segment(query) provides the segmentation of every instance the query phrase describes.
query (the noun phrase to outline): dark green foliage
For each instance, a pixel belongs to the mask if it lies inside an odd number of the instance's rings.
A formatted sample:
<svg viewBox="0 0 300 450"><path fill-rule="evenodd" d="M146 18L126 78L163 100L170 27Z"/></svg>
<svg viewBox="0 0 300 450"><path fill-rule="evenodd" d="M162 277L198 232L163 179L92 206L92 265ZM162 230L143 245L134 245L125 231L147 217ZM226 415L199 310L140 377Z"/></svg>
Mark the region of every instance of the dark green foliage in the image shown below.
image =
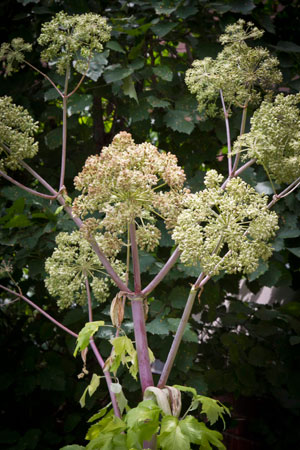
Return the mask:
<svg viewBox="0 0 300 450"><path fill-rule="evenodd" d="M222 172L226 171L226 135L223 121L204 120L197 112L197 105L184 83L184 75L194 59L209 56L215 57L220 48L217 38L227 25L240 17L250 20L267 31L260 42L278 56L284 77L284 86L293 93L300 91L298 75L300 64L298 40L299 10L295 2L281 2L284 8L274 1L231 1L215 2L191 0L181 1L92 1L5 0L3 6L1 29L7 42L18 35L34 45L34 51L26 58L40 68L37 40L42 23L61 10L71 13L95 12L106 16L113 28L112 38L103 53L94 57L85 81L69 103L67 172L65 182L69 196L74 197L73 178L80 171L87 156L100 151L118 131L129 130L137 144L149 139L161 149L175 153L188 176L188 184L192 191L202 188L205 169L214 168ZM242 302L236 299L239 283L238 276L220 276L210 281L193 310L194 315L179 350L169 383L194 386L200 394L231 394L235 396L260 397L266 400L267 408L257 410L253 428L264 449L296 448L298 443L295 437L300 410L299 375L300 308L298 298L289 303L281 302L272 307ZM54 450L75 442L83 445L87 417L109 402L106 390L100 388L86 404L87 409L80 409L79 400L90 379L76 379L82 368L81 360L74 361L75 338L67 337L20 301L7 305L1 304L0 315L2 368L1 375L1 419L0 446L8 450L38 449ZM1 215L0 258L14 265L13 277L24 293L30 293L35 302L77 333L86 322L87 312L76 308L64 314L58 313L54 299L49 298L44 286L44 262L54 249L56 232L74 230L74 225L63 212L57 213L57 204L34 197L4 182L0 199ZM54 187L58 186L62 121L61 103L55 90L37 73L26 67L12 77L1 77L0 95L11 95L15 103L23 105L40 124L38 137L40 150L32 165ZM274 243L275 252L272 259L249 278L248 287L255 294L263 286L289 287L299 291L299 228L300 196L297 192L275 205L281 220L281 229ZM165 361L187 295L188 287L199 273L198 268L187 268L179 263L152 294L148 319L149 345L158 359ZM150 282L169 256L173 243L164 229L161 246L156 254L142 254L141 263L143 286ZM122 384L131 404L140 400L137 394L138 385L125 370L120 369ZM271 186L261 170L250 168L242 175L251 185L266 189ZM110 354L109 328L98 331L103 358ZM233 139L239 134L240 113L235 111L230 119ZM17 180L34 189L35 184L27 172L19 171ZM129 337L133 339L131 315L126 307L124 327ZM95 309L95 320L107 320L109 305ZM53 70L47 72L61 87L64 81ZM88 358L87 368L91 374L97 371L92 357ZM81 75L76 73L70 80L70 89L74 88ZM1 283L12 287L11 279L2 275ZM5 304L7 295L1 294Z"/></svg>

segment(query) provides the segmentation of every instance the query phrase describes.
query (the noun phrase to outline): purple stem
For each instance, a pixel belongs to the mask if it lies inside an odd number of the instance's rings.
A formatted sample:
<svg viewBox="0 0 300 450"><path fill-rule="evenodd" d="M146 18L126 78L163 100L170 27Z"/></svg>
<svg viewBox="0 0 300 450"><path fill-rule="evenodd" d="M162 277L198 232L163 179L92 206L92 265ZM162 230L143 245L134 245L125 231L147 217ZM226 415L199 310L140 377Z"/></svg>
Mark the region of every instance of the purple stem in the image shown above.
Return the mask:
<svg viewBox="0 0 300 450"><path fill-rule="evenodd" d="M59 190L63 189L64 183L65 173L66 159L67 137L67 104L68 98L67 93L68 89L68 85L70 70L67 66L65 78L65 83L63 99L63 120L62 141L62 145L61 166L60 181Z"/></svg>
<svg viewBox="0 0 300 450"><path fill-rule="evenodd" d="M222 89L220 89L220 94L223 110L225 119L226 133L227 137L228 157L228 168L229 176L231 176L232 172L232 166L231 147L230 127L229 125L228 112L227 112L224 100Z"/></svg>
<svg viewBox="0 0 300 450"><path fill-rule="evenodd" d="M63 96L63 94L51 79L44 73L27 61L25 59L24 62L26 64L34 70L41 74L42 76L48 80L59 94L62 98Z"/></svg>
<svg viewBox="0 0 300 450"><path fill-rule="evenodd" d="M142 290L142 294L145 295L149 295L161 281L167 274L177 261L180 254L180 250L177 247L169 259L160 271L148 285L147 287Z"/></svg>
<svg viewBox="0 0 300 450"><path fill-rule="evenodd" d="M1 176L12 183L13 184L19 187L29 193L42 198L52 200L56 198L56 195L50 195L44 194L27 187L24 185L20 183L5 173L1 171L0 172L0 176Z"/></svg>
<svg viewBox="0 0 300 450"><path fill-rule="evenodd" d="M21 293L18 293L7 288L2 285L0 285L0 289L1 288L6 291L15 296L19 297L29 304L31 306L38 311L57 326L59 327L69 334L76 338L79 336L71 330L66 327L55 319L41 308Z"/></svg>
<svg viewBox="0 0 300 450"><path fill-rule="evenodd" d="M121 418L120 410L119 409L115 394L111 391L110 387L112 382L111 377L109 372L103 370L105 364L103 359L94 341L93 337L91 337L90 340L90 344L93 351L99 364L103 371L105 377L109 392L114 411L115 415L120 418ZM89 322L92 322L93 320L92 306L91 293L89 284L88 279L89 278L85 277L85 283L87 295L88 304L88 308Z"/></svg>
<svg viewBox="0 0 300 450"><path fill-rule="evenodd" d="M190 291L184 311L180 321L180 323L175 336L173 340L172 345L170 350L160 378L157 386L160 388L164 387L166 383L168 378L178 351L178 350L185 328L190 316L194 302L197 291L197 289L193 286Z"/></svg>
<svg viewBox="0 0 300 450"><path fill-rule="evenodd" d="M134 277L135 295L137 300L132 299L131 304L133 320L134 324L135 342L137 352L139 369L139 375L143 393L148 386L154 386L149 355L147 337L145 322L143 300L143 296L141 293L141 282L139 261L136 237L135 225L133 222L130 226L131 250L132 256Z"/></svg>

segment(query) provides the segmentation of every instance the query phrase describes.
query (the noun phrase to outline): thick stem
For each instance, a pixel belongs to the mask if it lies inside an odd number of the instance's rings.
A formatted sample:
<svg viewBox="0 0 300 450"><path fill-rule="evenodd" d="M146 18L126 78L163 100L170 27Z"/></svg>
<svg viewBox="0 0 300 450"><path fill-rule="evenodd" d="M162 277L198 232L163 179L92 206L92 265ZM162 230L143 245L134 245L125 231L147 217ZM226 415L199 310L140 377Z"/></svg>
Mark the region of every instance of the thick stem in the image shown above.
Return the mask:
<svg viewBox="0 0 300 450"><path fill-rule="evenodd" d="M143 393L147 387L154 385L153 380L151 369L148 347L146 328L145 323L143 301L139 300L132 300L131 303L132 313L134 325L135 343L137 352L139 369L139 375L142 389Z"/></svg>
<svg viewBox="0 0 300 450"><path fill-rule="evenodd" d="M224 100L222 89L220 89L220 95L223 109L225 121L226 131L227 140L228 156L228 172L230 177L232 173L232 165L231 146L231 142L230 129L228 116L228 112L227 112Z"/></svg>
<svg viewBox="0 0 300 450"><path fill-rule="evenodd" d="M134 326L135 340L138 359L140 381L143 393L148 386L153 386L153 380L149 355L147 337L145 322L143 301L143 297L141 294L141 282L139 261L136 237L135 224L131 223L129 229L130 229L131 249L133 265L135 295L137 300L132 299L131 304Z"/></svg>
<svg viewBox="0 0 300 450"><path fill-rule="evenodd" d="M160 378L158 384L158 388L163 388L165 385L169 376L171 370L173 366L174 361L177 354L180 343L185 330L186 325L189 319L197 292L197 288L193 286L190 291L184 311L178 328L175 336L165 364Z"/></svg>
<svg viewBox="0 0 300 450"><path fill-rule="evenodd" d="M62 147L61 164L61 168L60 181L59 190L61 190L64 185L65 172L66 160L67 136L67 108L68 94L67 96L68 89L68 85L70 72L70 68L68 66L67 68L65 78L65 83L63 99L63 120L62 141Z"/></svg>
<svg viewBox="0 0 300 450"><path fill-rule="evenodd" d="M62 329L69 334L76 338L79 336L71 330L66 327L55 319L41 308L25 296L22 294L11 290L11 289L7 288L0 284L0 288L10 293L11 294L20 298L26 302L31 306L38 311L57 326L58 327Z"/></svg>
<svg viewBox="0 0 300 450"><path fill-rule="evenodd" d="M136 233L135 224L131 223L129 227L130 232L131 246L132 260L133 264L134 284L134 288L135 294L140 294L141 290L141 282L140 269L138 251L137 243L136 238Z"/></svg>
<svg viewBox="0 0 300 450"><path fill-rule="evenodd" d="M142 290L142 294L145 295L149 295L162 280L167 274L174 265L178 259L180 254L180 251L177 247L169 259L160 271L155 277L149 284L147 287Z"/></svg>

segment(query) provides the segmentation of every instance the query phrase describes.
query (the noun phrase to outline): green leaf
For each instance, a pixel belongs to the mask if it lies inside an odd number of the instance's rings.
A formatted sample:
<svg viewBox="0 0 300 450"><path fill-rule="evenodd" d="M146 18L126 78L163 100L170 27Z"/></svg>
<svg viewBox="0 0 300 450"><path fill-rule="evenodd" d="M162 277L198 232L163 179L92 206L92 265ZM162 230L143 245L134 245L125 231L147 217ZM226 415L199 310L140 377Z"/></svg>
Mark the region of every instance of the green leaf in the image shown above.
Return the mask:
<svg viewBox="0 0 300 450"><path fill-rule="evenodd" d="M155 108L164 108L169 106L170 104L170 102L165 100L160 99L152 95L151 95L146 98L150 105Z"/></svg>
<svg viewBox="0 0 300 450"><path fill-rule="evenodd" d="M88 392L90 397L92 396L99 386L101 377L94 373L92 377L92 379L90 383L84 391L79 401L79 402L82 408L83 407L85 406L85 401L87 392Z"/></svg>
<svg viewBox="0 0 300 450"><path fill-rule="evenodd" d="M221 450L227 450L221 441L223 438L222 434L216 431L210 429L203 423L199 423L195 417L189 415L180 422L180 428L183 434L188 437L191 442L200 445L201 450L212 450L211 444Z"/></svg>
<svg viewBox="0 0 300 450"><path fill-rule="evenodd" d="M76 357L79 350L82 351L88 346L90 338L95 334L100 326L104 326L104 321L96 321L94 322L89 322L85 324L85 325L79 333L77 340L77 344L73 354Z"/></svg>
<svg viewBox="0 0 300 450"><path fill-rule="evenodd" d="M287 250L288 250L293 254L299 258L300 258L300 247L298 248L287 248Z"/></svg>
<svg viewBox="0 0 300 450"><path fill-rule="evenodd" d="M211 425L212 425L220 418L222 419L225 429L225 422L223 416L223 415L227 413L230 417L230 413L229 409L220 402L218 400L212 399L212 398L200 395L196 395L196 400L201 402L202 406L201 413L207 414L206 415Z"/></svg>
<svg viewBox="0 0 300 450"><path fill-rule="evenodd" d="M88 94L80 94L74 93L70 98L68 102L67 112L69 117L75 114L85 115L92 107L93 102L92 95Z"/></svg>
<svg viewBox="0 0 300 450"><path fill-rule="evenodd" d="M175 23L168 22L162 23L164 22L159 22L159 23L153 26L151 26L151 30L160 38L161 38L167 35L169 32L175 28L177 24Z"/></svg>
<svg viewBox="0 0 300 450"><path fill-rule="evenodd" d="M133 98L138 104L138 100L136 91L135 86L133 80L131 76L125 78L123 82L122 88L125 95L127 95L131 98Z"/></svg>
<svg viewBox="0 0 300 450"><path fill-rule="evenodd" d="M32 225L32 222L23 214L17 214L9 220L3 227L4 228L24 228Z"/></svg>
<svg viewBox="0 0 300 450"><path fill-rule="evenodd" d="M104 78L107 83L111 83L122 80L125 78L129 77L133 72L133 70L129 68L127 68L117 67L117 68L106 70L104 74Z"/></svg>
<svg viewBox="0 0 300 450"><path fill-rule="evenodd" d="M59 449L61 450L85 450L86 447L80 446L81 445L72 444L74 445L69 445L65 446L62 448Z"/></svg>
<svg viewBox="0 0 300 450"><path fill-rule="evenodd" d="M166 81L170 81L171 82L173 78L173 72L168 66L164 65L160 65L152 68L154 74L160 78L161 78Z"/></svg>
<svg viewBox="0 0 300 450"><path fill-rule="evenodd" d="M117 41L109 41L106 45L106 47L117 52L119 52L125 54L126 54L125 50L122 47Z"/></svg>
<svg viewBox="0 0 300 450"><path fill-rule="evenodd" d="M179 421L176 417L170 416L165 416L162 420L161 425L161 429L160 433L158 437L158 444L161 446L162 450L173 450L177 448L181 450L190 450L190 441L189 437L182 432Z"/></svg>
<svg viewBox="0 0 300 450"><path fill-rule="evenodd" d="M276 46L275 48L280 51L291 53L289 52L299 53L300 51L300 46L292 42L288 41L279 41Z"/></svg>
<svg viewBox="0 0 300 450"><path fill-rule="evenodd" d="M174 131L176 131L187 134L191 134L195 126L191 119L188 115L187 112L178 110L169 110L163 119L167 126L173 130Z"/></svg>
<svg viewBox="0 0 300 450"><path fill-rule="evenodd" d="M197 393L197 392L195 388L187 386L177 385L173 385L173 387L181 391L182 392L187 392L192 393L194 399L195 397L196 399Z"/></svg>
<svg viewBox="0 0 300 450"><path fill-rule="evenodd" d="M45 92L44 95L44 100L46 101L53 100L59 98L60 98L60 94L58 92L55 88L51 88Z"/></svg>
<svg viewBox="0 0 300 450"><path fill-rule="evenodd" d="M263 261L260 261L258 268L255 271L248 275L248 279L250 282L253 281L258 278L268 270L268 263Z"/></svg>
<svg viewBox="0 0 300 450"><path fill-rule="evenodd" d="M147 332L148 332L155 335L167 336L169 334L170 330L169 326L167 321L160 316L161 317L157 317L152 321L146 324L146 328Z"/></svg>
<svg viewBox="0 0 300 450"><path fill-rule="evenodd" d="M128 426L127 437L127 444L129 448L134 447L142 448L143 441L151 439L153 435L157 433L159 426L159 417L161 413L161 410L156 403L152 400L145 400L140 402L136 408L132 408L127 414L125 419Z"/></svg>
<svg viewBox="0 0 300 450"><path fill-rule="evenodd" d="M191 329L191 325L188 323L186 326L185 330L182 337L183 341L190 342L198 343L198 337L196 333L192 330ZM177 331L180 321L180 319L178 318L168 318L167 320L170 326L170 330L175 333Z"/></svg>
<svg viewBox="0 0 300 450"><path fill-rule="evenodd" d="M62 127L59 127L52 130L45 135L45 143L48 148L51 149L51 150L61 146L62 144Z"/></svg>

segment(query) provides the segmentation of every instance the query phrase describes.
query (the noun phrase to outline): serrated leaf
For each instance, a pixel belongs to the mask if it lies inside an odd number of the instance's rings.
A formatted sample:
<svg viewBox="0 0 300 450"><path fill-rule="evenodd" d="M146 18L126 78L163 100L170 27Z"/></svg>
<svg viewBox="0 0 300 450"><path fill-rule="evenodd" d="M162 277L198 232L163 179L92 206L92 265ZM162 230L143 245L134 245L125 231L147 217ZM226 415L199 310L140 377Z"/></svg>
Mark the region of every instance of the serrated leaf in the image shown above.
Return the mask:
<svg viewBox="0 0 300 450"><path fill-rule="evenodd" d="M172 81L173 77L173 73L171 69L167 66L165 65L161 65L152 68L154 74L160 78L166 81Z"/></svg>
<svg viewBox="0 0 300 450"><path fill-rule="evenodd" d="M191 134L195 126L191 119L188 115L187 112L178 110L169 110L163 119L167 126L173 130L179 132L187 134Z"/></svg>
<svg viewBox="0 0 300 450"><path fill-rule="evenodd" d="M133 80L131 76L125 78L123 82L122 89L125 95L130 96L128 97L133 98L138 104L138 100L136 91L135 86Z"/></svg>
<svg viewBox="0 0 300 450"><path fill-rule="evenodd" d="M147 332L148 332L155 335L167 336L168 335L170 330L168 324L168 322L160 317L157 317L152 321L146 324L146 328Z"/></svg>
<svg viewBox="0 0 300 450"><path fill-rule="evenodd" d="M153 26L151 26L151 30L160 38L161 38L167 35L169 32L175 28L177 24L175 23L168 22L162 23L164 22L159 22L159 23Z"/></svg>
<svg viewBox="0 0 300 450"><path fill-rule="evenodd" d="M179 425L183 434L188 437L191 442L200 445L200 450L210 450L212 449L211 445L217 448L223 450L227 450L221 441L223 438L222 434L214 430L210 430L203 422L199 423L195 417L188 415L186 418L179 422Z"/></svg>
<svg viewBox="0 0 300 450"><path fill-rule="evenodd" d="M224 414L228 414L230 417L230 412L228 408L221 403L220 401L213 399L212 398L200 395L196 395L196 400L200 401L202 405L201 413L202 413L206 414L207 418L211 425L213 425L220 417L222 420L225 428Z"/></svg>
<svg viewBox="0 0 300 450"><path fill-rule="evenodd" d="M89 65L89 68L87 72L84 71L86 70L78 70L78 67L76 70L83 75L84 73L89 78L96 82L100 77L104 71L105 67L108 63L109 50L107 50L101 53L94 53ZM73 60L73 65L75 68L76 63L76 59L74 62ZM77 59L81 59L83 58L79 58Z"/></svg>
<svg viewBox="0 0 300 450"><path fill-rule="evenodd" d="M119 67L112 70L107 70L104 74L104 78L107 83L111 83L123 80L123 79L128 77L133 73L133 69Z"/></svg>
<svg viewBox="0 0 300 450"><path fill-rule="evenodd" d="M73 354L76 358L76 356L79 350L82 351L88 346L90 338L95 334L100 326L104 326L104 321L95 321L93 322L89 322L85 324L85 325L79 333L78 336L77 340L77 344Z"/></svg>
<svg viewBox="0 0 300 450"><path fill-rule="evenodd" d="M125 50L122 47L117 41L109 41L106 45L106 47L117 52L119 52L125 54L126 54Z"/></svg>
<svg viewBox="0 0 300 450"><path fill-rule="evenodd" d="M189 437L182 432L178 418L171 416L164 416L161 422L161 429L160 433L158 437L158 442L162 449L163 450L173 450L177 448L181 450L190 450L190 441Z"/></svg>

